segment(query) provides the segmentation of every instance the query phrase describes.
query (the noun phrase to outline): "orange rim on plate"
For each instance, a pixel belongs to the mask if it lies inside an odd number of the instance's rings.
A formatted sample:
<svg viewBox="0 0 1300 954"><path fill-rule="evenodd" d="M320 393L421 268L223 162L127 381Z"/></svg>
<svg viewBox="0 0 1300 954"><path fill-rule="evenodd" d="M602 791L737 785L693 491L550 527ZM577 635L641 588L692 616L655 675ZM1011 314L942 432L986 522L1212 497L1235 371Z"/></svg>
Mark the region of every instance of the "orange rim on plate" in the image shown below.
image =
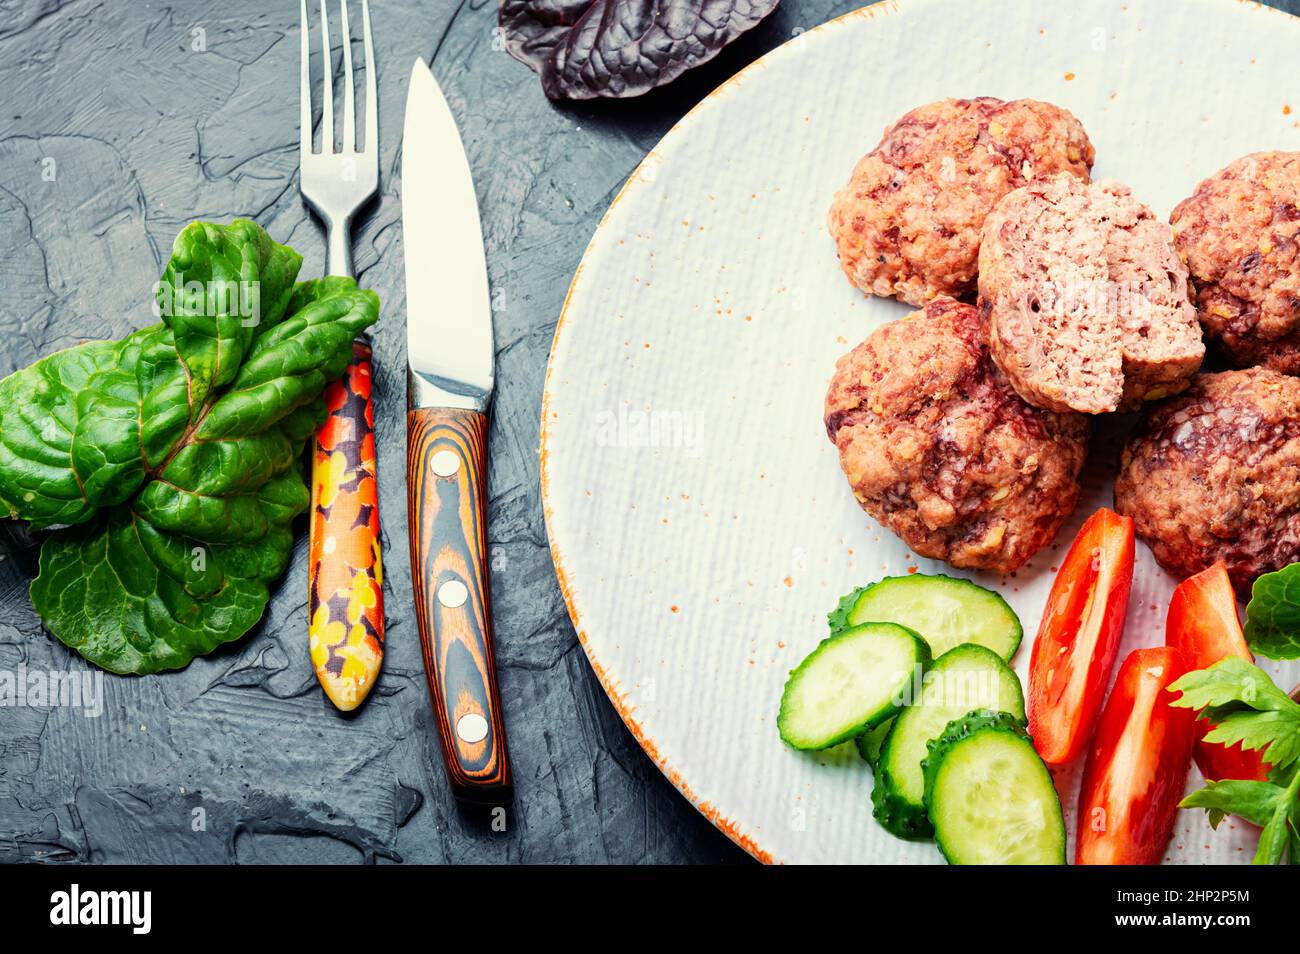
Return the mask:
<svg viewBox="0 0 1300 954"><path fill-rule="evenodd" d="M566 322L570 302L583 272L581 261L568 288L555 328L545 379L541 413L539 449L540 485L547 537L559 587L579 641L598 680L622 720L644 751L679 792L716 827L757 860L770 865L777 859L717 806L699 796L663 753L635 716L635 709L619 686L617 678L607 671L591 650L563 557L552 530L553 513L549 491L549 471L548 422L552 419L551 398L555 351ZM719 101L741 84L747 75L763 66L766 58L787 44L783 44L734 74L693 107L665 134L664 139L670 137L698 111ZM656 149L652 149L633 171L606 210L583 256L583 261L597 240L611 212L635 185L648 180L641 173L657 157ZM898 9L900 0L881 1L840 16L809 30L792 41L853 20L891 13Z"/></svg>

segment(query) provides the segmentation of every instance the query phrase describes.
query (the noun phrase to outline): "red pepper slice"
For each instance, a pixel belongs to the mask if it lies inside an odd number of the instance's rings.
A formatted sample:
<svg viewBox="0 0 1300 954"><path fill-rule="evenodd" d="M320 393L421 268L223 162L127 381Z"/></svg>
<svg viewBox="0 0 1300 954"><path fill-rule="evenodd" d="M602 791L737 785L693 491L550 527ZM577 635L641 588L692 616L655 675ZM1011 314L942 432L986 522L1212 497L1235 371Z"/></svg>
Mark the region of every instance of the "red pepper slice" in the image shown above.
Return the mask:
<svg viewBox="0 0 1300 954"><path fill-rule="evenodd" d="M1224 563L1220 562L1182 582L1174 592L1168 612L1166 628L1166 644L1181 651L1190 670L1204 669L1225 658L1236 656L1253 663L1254 658L1247 645L1237 613L1237 600ZM1240 745L1229 748L1221 744L1202 742L1203 736L1214 727L1205 719L1196 722L1197 743L1194 752L1196 762L1207 779L1267 780L1267 766L1257 751L1243 750Z"/></svg>
<svg viewBox="0 0 1300 954"><path fill-rule="evenodd" d="M1195 737L1194 716L1189 710L1168 705L1177 697L1166 688L1188 670L1180 651L1167 646L1135 650L1124 660L1108 699L1087 759L1080 793L1075 864L1158 864L1171 837L1179 802L1183 796Z"/></svg>
<svg viewBox="0 0 1300 954"><path fill-rule="evenodd" d="M1029 686L1029 728L1039 754L1048 765L1059 766L1071 761L1084 751L1100 708L1123 630L1133 572L1135 546L1133 520L1102 508L1085 522L1067 554L1051 589L1031 656Z"/></svg>

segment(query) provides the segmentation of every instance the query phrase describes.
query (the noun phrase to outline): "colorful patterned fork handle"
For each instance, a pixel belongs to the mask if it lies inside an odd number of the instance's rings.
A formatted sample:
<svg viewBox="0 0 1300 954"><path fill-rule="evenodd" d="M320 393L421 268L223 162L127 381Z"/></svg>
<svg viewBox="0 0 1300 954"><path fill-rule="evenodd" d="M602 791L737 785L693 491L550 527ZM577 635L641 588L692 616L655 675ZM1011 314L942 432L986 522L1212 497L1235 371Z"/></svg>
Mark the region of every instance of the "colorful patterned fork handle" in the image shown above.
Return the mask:
<svg viewBox="0 0 1300 954"><path fill-rule="evenodd" d="M378 508L370 346L359 339L353 346L354 356L343 377L327 386L325 397L329 417L316 434L313 454L311 519L309 551L309 645L314 670L327 696L339 710L350 711L360 705L376 682L383 659L384 624L381 551Z"/></svg>

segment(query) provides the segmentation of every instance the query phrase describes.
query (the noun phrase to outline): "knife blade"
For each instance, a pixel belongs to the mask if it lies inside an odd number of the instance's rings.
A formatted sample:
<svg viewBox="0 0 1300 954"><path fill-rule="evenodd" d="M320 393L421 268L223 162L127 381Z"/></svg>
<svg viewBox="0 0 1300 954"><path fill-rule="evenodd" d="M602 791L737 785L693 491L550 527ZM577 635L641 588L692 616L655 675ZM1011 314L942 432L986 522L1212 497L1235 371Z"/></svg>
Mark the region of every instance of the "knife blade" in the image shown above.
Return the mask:
<svg viewBox="0 0 1300 954"><path fill-rule="evenodd" d="M426 63L418 58L411 73L406 106L402 162L402 222L405 257L408 340L407 488L411 560L416 613L428 686L450 784L457 798L499 805L512 797L510 768L493 645L486 529L487 414L494 383L494 358L489 287L477 201L469 165L452 112Z"/></svg>
<svg viewBox="0 0 1300 954"><path fill-rule="evenodd" d="M410 394L413 407L486 407L494 385L494 352L488 279L477 201L468 161L453 114L428 66L418 58L411 72L404 123L402 199L408 322L408 358L413 384Z"/></svg>

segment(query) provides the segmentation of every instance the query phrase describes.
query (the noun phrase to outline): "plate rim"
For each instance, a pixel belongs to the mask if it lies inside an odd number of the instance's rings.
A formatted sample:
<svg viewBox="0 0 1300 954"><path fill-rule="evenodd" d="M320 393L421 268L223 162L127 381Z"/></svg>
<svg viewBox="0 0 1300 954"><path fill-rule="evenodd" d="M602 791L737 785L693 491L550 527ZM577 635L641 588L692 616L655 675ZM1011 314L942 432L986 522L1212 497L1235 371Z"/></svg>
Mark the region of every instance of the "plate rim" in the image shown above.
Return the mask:
<svg viewBox="0 0 1300 954"><path fill-rule="evenodd" d="M635 707L628 700L616 677L596 658L574 598L570 576L554 531L549 465L552 448L548 444L557 349L568 318L570 306L587 261L611 214L636 185L651 181L641 173L657 160L664 143L675 137L696 114L718 103L742 84L750 74L767 65L772 57L790 55L788 49L804 45L807 37L842 27L854 21L901 12L905 0L877 0L810 28L773 48L722 82L682 115L639 161L602 214L571 279L555 325L543 383L538 446L540 491L545 531L556 580L575 633L594 675L627 729L662 774L697 811L741 849L763 864L785 864L785 859L777 858L735 819L723 813L720 807L697 794L634 715ZM1231 0L1236 6L1277 14L1290 20L1300 20L1300 16L1255 0ZM1227 8L1227 0L1198 0L1202 7ZM906 0L908 8L952 0Z"/></svg>

